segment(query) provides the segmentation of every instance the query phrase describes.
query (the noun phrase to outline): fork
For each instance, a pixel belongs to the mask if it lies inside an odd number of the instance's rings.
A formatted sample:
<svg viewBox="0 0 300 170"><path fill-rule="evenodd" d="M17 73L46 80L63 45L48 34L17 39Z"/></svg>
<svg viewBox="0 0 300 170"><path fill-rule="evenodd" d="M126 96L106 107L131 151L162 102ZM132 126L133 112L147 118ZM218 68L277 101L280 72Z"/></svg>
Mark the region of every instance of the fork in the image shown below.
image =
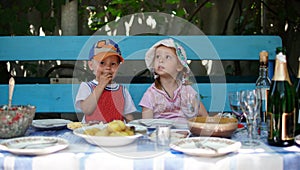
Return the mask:
<svg viewBox="0 0 300 170"><path fill-rule="evenodd" d="M144 121L146 120L140 121L139 122L140 124L144 126L149 127L153 125L153 122L156 120L152 119L154 120Z"/></svg>
<svg viewBox="0 0 300 170"><path fill-rule="evenodd" d="M56 126L67 125L67 123L63 122L59 122L57 123L40 123L37 125L47 126L45 127Z"/></svg>
<svg viewBox="0 0 300 170"><path fill-rule="evenodd" d="M196 147L199 148L208 149L212 150L216 153L218 153L218 149L217 149L213 147L202 144L200 141L196 141L194 142Z"/></svg>
<svg viewBox="0 0 300 170"><path fill-rule="evenodd" d="M56 139L54 140L42 142L30 143L19 145L19 146L17 145L12 148L17 149L33 148L40 148L40 147L45 145L48 146L48 145L51 146L56 144L57 142L58 144L58 140Z"/></svg>

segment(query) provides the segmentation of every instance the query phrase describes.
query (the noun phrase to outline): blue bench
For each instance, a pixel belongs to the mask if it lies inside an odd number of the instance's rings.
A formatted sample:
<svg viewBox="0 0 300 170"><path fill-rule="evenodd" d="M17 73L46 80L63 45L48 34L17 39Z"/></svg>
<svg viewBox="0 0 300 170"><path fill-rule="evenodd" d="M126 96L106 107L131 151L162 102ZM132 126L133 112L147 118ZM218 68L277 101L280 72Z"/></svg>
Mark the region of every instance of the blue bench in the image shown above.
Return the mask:
<svg viewBox="0 0 300 170"><path fill-rule="evenodd" d="M85 60L91 45L98 40L109 38L119 43L122 53L126 60L144 60L144 55L148 48L161 39L169 36L48 36L44 37L32 36L14 36L12 37L0 37L0 61L27 61L50 60ZM182 43L187 52L188 59L193 60L251 60L258 61L258 55L261 50L265 50L269 51L269 66L271 76L272 74L276 47L283 45L280 36L170 36ZM70 83L68 84L16 84L13 100L13 104L29 104L37 106L37 113L76 113L73 102L79 85ZM247 83L232 82L226 83L225 76L209 77L211 82L200 83L198 82L195 87L199 89L199 93L204 97L202 101L206 107L211 112L230 111L227 96L227 91L249 88L254 88L255 84L253 82ZM150 83L129 84L128 82L126 85L130 92L138 109L141 110L138 104L145 90L149 87ZM0 98L0 105L7 104L8 100L8 85L2 84L0 88L1 93Z"/></svg>

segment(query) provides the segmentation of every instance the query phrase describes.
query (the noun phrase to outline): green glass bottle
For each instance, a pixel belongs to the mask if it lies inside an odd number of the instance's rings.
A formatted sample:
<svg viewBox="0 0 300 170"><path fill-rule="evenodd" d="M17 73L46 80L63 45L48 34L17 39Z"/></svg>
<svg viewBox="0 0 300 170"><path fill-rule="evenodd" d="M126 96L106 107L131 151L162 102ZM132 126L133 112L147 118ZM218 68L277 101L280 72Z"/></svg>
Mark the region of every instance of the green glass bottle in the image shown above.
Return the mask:
<svg viewBox="0 0 300 170"><path fill-rule="evenodd" d="M299 63L298 72L297 79L295 83L296 95L296 124L295 135L299 135L300 133L300 56L299 59Z"/></svg>
<svg viewBox="0 0 300 170"><path fill-rule="evenodd" d="M268 144L276 146L289 146L294 144L295 123L296 121L295 113L296 115L295 89L292 84L290 80L287 68L287 64L286 57L284 49L280 47L276 49L276 59L274 75L272 79L270 90L268 95L267 112L268 137Z"/></svg>

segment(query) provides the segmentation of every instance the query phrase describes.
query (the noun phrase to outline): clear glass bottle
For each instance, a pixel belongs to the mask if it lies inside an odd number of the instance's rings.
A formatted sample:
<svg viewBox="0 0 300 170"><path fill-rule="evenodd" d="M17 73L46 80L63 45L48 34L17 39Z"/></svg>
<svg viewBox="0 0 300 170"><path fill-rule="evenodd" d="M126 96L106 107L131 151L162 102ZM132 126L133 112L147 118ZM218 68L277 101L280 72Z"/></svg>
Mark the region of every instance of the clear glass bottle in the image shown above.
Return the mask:
<svg viewBox="0 0 300 170"><path fill-rule="evenodd" d="M261 51L259 54L259 64L260 62L259 69L259 76L256 82L256 89L260 89L259 90L261 94L260 102L261 102L260 112L260 116L257 117L258 131L259 135L262 140L266 140L268 135L267 132L266 117L267 101L267 97L269 89L270 89L271 81L268 76L268 52L266 51Z"/></svg>
<svg viewBox="0 0 300 170"><path fill-rule="evenodd" d="M296 122L295 117L296 110L295 93L295 89L292 84L290 80L287 68L287 62L285 52L282 48L277 48L276 51L277 55L276 56L275 70L270 89L268 96L267 111L268 138L268 144L276 146L289 146L294 144L295 122Z"/></svg>

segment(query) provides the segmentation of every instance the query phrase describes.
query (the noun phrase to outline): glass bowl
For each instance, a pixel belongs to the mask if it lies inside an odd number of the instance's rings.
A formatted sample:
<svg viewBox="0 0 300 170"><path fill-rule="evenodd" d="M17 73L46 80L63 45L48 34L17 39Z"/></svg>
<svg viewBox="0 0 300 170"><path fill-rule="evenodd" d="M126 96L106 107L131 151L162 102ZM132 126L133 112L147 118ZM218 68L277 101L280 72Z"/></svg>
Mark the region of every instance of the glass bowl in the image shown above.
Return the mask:
<svg viewBox="0 0 300 170"><path fill-rule="evenodd" d="M36 108L37 107L28 105L24 106L18 105L20 106L12 106L9 110L7 106L0 106L0 138L4 139L6 138L10 138L23 136L31 124L36 112Z"/></svg>

